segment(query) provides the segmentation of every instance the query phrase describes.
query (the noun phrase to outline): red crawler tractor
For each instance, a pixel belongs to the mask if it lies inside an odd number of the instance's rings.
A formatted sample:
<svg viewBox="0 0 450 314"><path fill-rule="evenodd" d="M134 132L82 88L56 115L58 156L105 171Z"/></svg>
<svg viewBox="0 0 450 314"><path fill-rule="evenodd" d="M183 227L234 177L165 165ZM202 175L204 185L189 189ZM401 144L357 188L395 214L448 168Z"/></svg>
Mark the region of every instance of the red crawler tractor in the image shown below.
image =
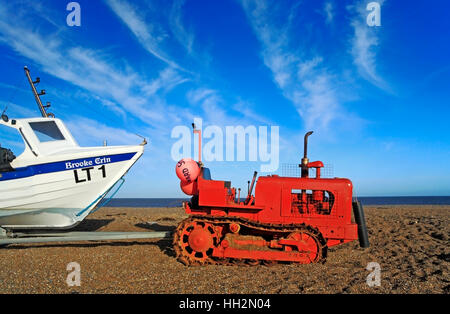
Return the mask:
<svg viewBox="0 0 450 314"><path fill-rule="evenodd" d="M229 181L212 180L209 169L203 166L200 159L198 163L190 159L184 159L177 163L176 171L181 181L181 188L186 194L193 195L190 201L182 204L189 217L180 223L175 232L173 244L178 260L187 265L222 264L272 264L282 262L289 262L302 264L325 261L329 247L359 239L361 248L369 245L363 210L361 204L352 200L352 181L342 178L320 178L320 170L323 165L321 161L309 162L307 155L307 141L312 132L307 132L304 141L304 157L301 162L301 177L282 177L275 175L259 177L255 190L255 195L251 195L257 175L255 171L246 199L242 201ZM309 168L316 168L316 174L314 178L309 177ZM355 223L352 222L352 208L354 213ZM193 125L195 133L201 134Z"/></svg>

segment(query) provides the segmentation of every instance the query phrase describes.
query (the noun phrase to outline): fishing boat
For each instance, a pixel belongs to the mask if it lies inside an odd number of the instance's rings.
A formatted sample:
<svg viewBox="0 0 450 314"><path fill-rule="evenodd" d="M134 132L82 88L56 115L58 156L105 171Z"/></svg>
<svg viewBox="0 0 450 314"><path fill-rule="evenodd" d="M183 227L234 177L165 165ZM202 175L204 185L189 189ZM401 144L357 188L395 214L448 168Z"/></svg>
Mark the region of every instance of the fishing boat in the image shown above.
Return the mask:
<svg viewBox="0 0 450 314"><path fill-rule="evenodd" d="M122 185L124 176L143 154L146 140L138 145L116 146L80 147L64 123L52 114L47 112L48 104L44 107L40 98L46 91L37 92L35 85L41 81L37 78L35 82L31 78L29 69L25 67L25 72L41 113L41 117L21 119L10 119L5 113L1 115L0 125L13 129L18 133L23 140L25 149L17 158L10 149L0 146L0 227L4 229L70 229L82 221L100 205L110 193L116 192Z"/></svg>

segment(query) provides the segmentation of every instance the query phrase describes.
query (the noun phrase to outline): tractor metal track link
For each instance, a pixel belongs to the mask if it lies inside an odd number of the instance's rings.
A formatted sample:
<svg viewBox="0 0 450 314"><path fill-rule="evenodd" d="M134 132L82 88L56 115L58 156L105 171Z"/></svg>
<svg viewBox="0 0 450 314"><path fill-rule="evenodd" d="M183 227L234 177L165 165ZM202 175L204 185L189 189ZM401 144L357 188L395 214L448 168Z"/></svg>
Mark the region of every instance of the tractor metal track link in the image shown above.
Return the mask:
<svg viewBox="0 0 450 314"><path fill-rule="evenodd" d="M186 227L188 227L192 224L208 224L212 226L226 226L235 223L250 230L254 230L266 234L281 234L286 236L293 233L306 233L315 238L318 246L317 252L318 256L314 262L325 263L327 255L327 243L323 236L318 229L306 224L280 224L262 223L239 217L221 217L205 215L193 215L181 222L174 233L173 246L178 260L185 265L227 265L252 266L261 265L270 266L286 262L267 259L253 259L231 258L219 258L209 255L205 252L201 258L197 258L188 252L183 248L183 242L186 243L186 237L183 233ZM224 237L214 234L214 247L219 246ZM292 262L296 264L302 264L299 262Z"/></svg>

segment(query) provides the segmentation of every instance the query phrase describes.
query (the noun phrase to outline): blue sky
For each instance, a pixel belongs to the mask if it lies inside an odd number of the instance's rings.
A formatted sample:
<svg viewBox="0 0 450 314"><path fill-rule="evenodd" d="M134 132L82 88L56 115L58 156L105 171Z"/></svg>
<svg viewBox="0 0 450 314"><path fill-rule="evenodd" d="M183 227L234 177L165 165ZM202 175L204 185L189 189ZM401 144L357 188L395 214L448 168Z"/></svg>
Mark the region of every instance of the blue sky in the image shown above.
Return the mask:
<svg viewBox="0 0 450 314"><path fill-rule="evenodd" d="M148 137L150 142L143 157L130 171L119 197L182 197L170 152L177 139L171 138L171 130L178 125L190 126L195 116L203 119L203 126L280 126L280 163L298 163L303 154L302 137L306 130L316 131L310 139L309 158L333 165L335 176L351 178L357 196L408 195L450 195L450 87L450 26L448 1L419 2L381 1L381 26L369 27L366 22L368 1L239 1L223 0L133 1L129 0L79 1L81 9L81 26L68 26L66 22L68 1L10 1L0 0L0 107L8 106L7 114L12 118L35 116L39 114L23 72L24 64L29 67L33 76L41 76L39 88L46 89L45 101L52 101L51 111L64 120L82 146L101 145L106 138L110 145L137 144L142 140L135 133ZM208 163L214 179L231 180L234 186L246 189L246 183L260 162L214 162ZM15 139L1 129L1 144L20 150Z"/></svg>

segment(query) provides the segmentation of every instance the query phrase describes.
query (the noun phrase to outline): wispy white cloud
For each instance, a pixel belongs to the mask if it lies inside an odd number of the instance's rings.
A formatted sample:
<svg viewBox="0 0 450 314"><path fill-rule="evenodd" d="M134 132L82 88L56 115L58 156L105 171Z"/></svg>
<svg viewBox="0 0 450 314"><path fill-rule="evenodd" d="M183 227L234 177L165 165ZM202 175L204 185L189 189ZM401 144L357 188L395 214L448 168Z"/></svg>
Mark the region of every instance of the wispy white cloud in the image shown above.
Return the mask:
<svg viewBox="0 0 450 314"><path fill-rule="evenodd" d="M2 104L0 108L0 113L4 111L6 108L6 115L10 116L10 118L28 118L34 116L38 113L37 109L35 110L22 106L19 105L13 102L5 100L1 100L0 103Z"/></svg>
<svg viewBox="0 0 450 314"><path fill-rule="evenodd" d="M150 53L157 58L171 66L180 69L182 68L177 63L170 59L164 51L160 47L163 40L168 36L167 32L156 24L151 23L149 19L145 19L143 12L128 2L121 0L105 0L107 4L111 9L131 31L142 46Z"/></svg>
<svg viewBox="0 0 450 314"><path fill-rule="evenodd" d="M192 63L187 67L183 61L186 57L193 61L195 65L205 66L210 62L211 56L204 51L194 51L195 35L191 25L187 23L184 13L186 2L185 0L175 0L169 4L159 5L154 2L148 3L149 2L138 3L128 0L104 0L113 13L124 23L140 44L140 45L152 55L187 76L192 76L199 75L192 71ZM179 45L183 48L180 53Z"/></svg>
<svg viewBox="0 0 450 314"><path fill-rule="evenodd" d="M193 83L190 92L186 92L186 99L191 106L184 107L179 104L171 105L165 97L167 93L190 79L186 73L170 65L152 72L156 74L151 78L136 71L117 56L101 51L73 45L62 36L57 36L48 31L45 35L27 23L21 23L19 19L14 19L12 12L0 11L0 36L1 44L7 45L19 55L33 62L38 69L81 88L86 93L81 97L89 97L102 104L104 108L129 121L136 117L145 123L140 123L139 133L151 139L161 154L161 159L167 158L163 152L171 150L167 148L171 143L165 140L170 135L171 127L178 125L189 125L196 116L204 117L205 123L219 125L244 125L260 123L268 124L266 119L255 113L251 105L232 96L216 89L202 87L200 80ZM109 124L107 114L99 122L78 116L67 115L68 123L77 139L89 138L90 143L97 145L107 138L110 144L123 144L136 142L136 137L131 133ZM70 98L77 91L67 93Z"/></svg>
<svg viewBox="0 0 450 314"><path fill-rule="evenodd" d="M85 142L79 144L83 146L89 145L101 146L106 139L109 145L122 145L139 144L140 140L138 136L122 129L108 126L96 120L91 119L79 116L73 116L70 120L66 121L66 125L74 137Z"/></svg>
<svg viewBox="0 0 450 314"><path fill-rule="evenodd" d="M126 117L127 115L125 110L120 106L114 102L107 99L106 99L96 96L93 97L96 99L105 106L112 111L116 113L124 119L126 119Z"/></svg>
<svg viewBox="0 0 450 314"><path fill-rule="evenodd" d="M190 90L186 95L188 102L195 108L197 108L197 116L201 115L206 120L208 124L213 124L218 126L231 125L247 125L251 124L272 125L275 123L267 118L255 112L253 105L247 101L241 100L242 99L232 100L224 99L220 91L207 88L201 87L199 88Z"/></svg>
<svg viewBox="0 0 450 314"><path fill-rule="evenodd" d="M299 55L298 51L309 51L308 43L303 42L301 47L293 47L290 42L289 23L282 25L276 22L277 11L276 2L270 2L263 0L242 0L242 5L249 21L262 46L262 56L264 63L272 72L273 79L284 95L288 99L296 106L298 112L305 122L305 128L328 129L332 121L342 119L344 112L340 102L340 96L337 90L336 75L331 72L318 53L307 58L305 53Z"/></svg>
<svg viewBox="0 0 450 314"><path fill-rule="evenodd" d="M190 104L198 108L196 111L199 113L202 113L204 119L213 124L220 125L231 118L227 114L223 107L224 100L220 95L218 91L202 87L195 89L191 90L187 93L186 97Z"/></svg>
<svg viewBox="0 0 450 314"><path fill-rule="evenodd" d="M366 9L367 1L361 1L356 4L348 7L348 11L355 15L351 21L351 25L353 29L353 35L351 38L351 55L360 75L363 78L372 84L386 91L390 91L390 88L386 81L380 76L377 70L377 52L380 42L378 37L379 27L372 27L368 26L366 20L369 13ZM377 1L382 5L384 1Z"/></svg>
<svg viewBox="0 0 450 314"><path fill-rule="evenodd" d="M167 67L159 72L159 76L157 80L154 80L149 83L145 83L142 88L144 92L148 95L152 95L162 91L166 92L172 90L176 86L183 83L190 81L190 79L183 76L179 74L179 72L170 67Z"/></svg>
<svg viewBox="0 0 450 314"><path fill-rule="evenodd" d="M325 2L325 3L323 8L325 17L325 22L328 24L332 23L334 16L334 6L332 2L330 1Z"/></svg>
<svg viewBox="0 0 450 314"><path fill-rule="evenodd" d="M171 66L160 72L159 80L146 86L143 91L153 93L161 89L170 88L173 84L177 85L187 81L191 81L190 75L186 75L193 73L184 69L181 65L169 60L168 53L163 50L164 45L163 42L169 33L179 42L192 57L198 58L198 56L193 50L194 35L192 31L187 29L183 20L183 9L185 4L185 0L175 0L167 13L167 20L158 19L154 22L150 19L145 19L146 13L144 12L146 8L134 7L131 3L124 0L105 0L114 12L127 26L136 37L145 49ZM221 124L225 121L236 121L236 118L229 112L232 108L225 106L226 101L223 98L220 91L203 87L199 78L196 83L197 86L193 88L186 94L186 98L196 115L201 113L209 123ZM260 117L252 113L252 109L246 108L241 115L248 117ZM192 113L183 108L184 113L183 117L195 117ZM164 31L163 25L169 28ZM159 41L154 38L163 38ZM180 109L178 108L178 115L180 115ZM164 109L166 113L171 110ZM161 37L157 34L165 34ZM152 105L158 107L158 103Z"/></svg>
<svg viewBox="0 0 450 314"><path fill-rule="evenodd" d="M9 84L2 82L0 82L0 87L4 88L11 89L19 91L25 91L25 89L14 85Z"/></svg>
<svg viewBox="0 0 450 314"><path fill-rule="evenodd" d="M193 51L193 46L195 37L193 32L187 30L183 22L183 14L182 10L184 3L185 5L185 0L175 0L172 6L169 18L169 22L171 30L175 37L178 41L186 50L190 55Z"/></svg>
<svg viewBox="0 0 450 314"><path fill-rule="evenodd" d="M216 91L212 89L204 88L200 88L192 90L191 90L187 93L187 97L188 101L192 104L197 103L211 96L216 97Z"/></svg>
<svg viewBox="0 0 450 314"><path fill-rule="evenodd" d="M101 103L115 112L123 116L125 112L133 115L150 124L158 123L167 119L164 108L166 104L161 94L166 92L187 81L179 73L170 66L160 71L157 77L150 79L134 71L125 64L118 64L114 57L95 50L72 46L55 35L48 35L44 36L25 23L21 23L21 19L13 19L13 13L5 9L0 12L0 42L12 48L15 52L39 65L44 71L56 77L80 87L92 93Z"/></svg>
<svg viewBox="0 0 450 314"><path fill-rule="evenodd" d="M275 123L274 121L267 117L262 115L258 112L258 113L254 110L255 106L251 103L248 101L243 100L239 99L238 101L231 106L232 109L240 114L242 119L248 123L249 122L255 122L259 124L266 125L274 125Z"/></svg>

